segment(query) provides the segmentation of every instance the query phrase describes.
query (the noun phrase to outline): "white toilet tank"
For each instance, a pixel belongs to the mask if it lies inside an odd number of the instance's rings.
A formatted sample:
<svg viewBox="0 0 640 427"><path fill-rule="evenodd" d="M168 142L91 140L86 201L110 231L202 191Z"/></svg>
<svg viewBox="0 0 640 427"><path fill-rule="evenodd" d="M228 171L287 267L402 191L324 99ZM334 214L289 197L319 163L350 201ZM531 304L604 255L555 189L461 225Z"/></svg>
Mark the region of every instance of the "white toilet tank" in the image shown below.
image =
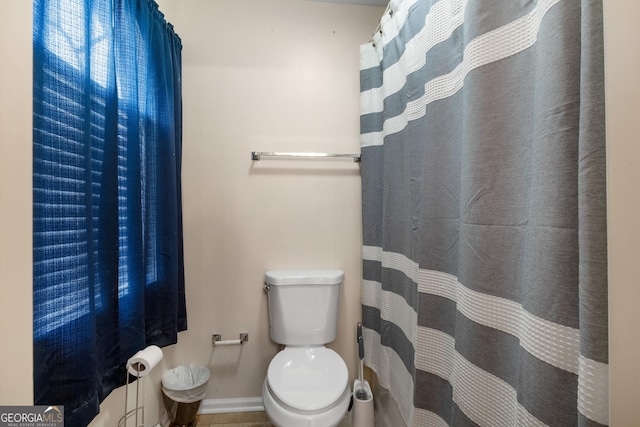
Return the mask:
<svg viewBox="0 0 640 427"><path fill-rule="evenodd" d="M337 335L341 290L344 277L344 272L340 270L276 270L266 272L265 276L268 292L270 331L271 339L275 342L286 345L296 346L309 345L322 345L334 341Z"/></svg>

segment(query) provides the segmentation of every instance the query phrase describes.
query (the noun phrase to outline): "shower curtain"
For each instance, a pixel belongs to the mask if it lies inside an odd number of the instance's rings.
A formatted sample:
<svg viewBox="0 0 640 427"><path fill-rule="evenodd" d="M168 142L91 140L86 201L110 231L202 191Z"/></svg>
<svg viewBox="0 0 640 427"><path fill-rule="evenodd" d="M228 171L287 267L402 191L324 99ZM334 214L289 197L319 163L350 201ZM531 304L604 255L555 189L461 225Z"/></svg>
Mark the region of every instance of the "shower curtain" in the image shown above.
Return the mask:
<svg viewBox="0 0 640 427"><path fill-rule="evenodd" d="M607 275L602 1L570 0L392 0L371 43L361 46L361 126L363 206L363 286L362 307L366 363L376 373L381 386L390 392L407 426L520 426L524 425L589 426L608 425Z"/></svg>

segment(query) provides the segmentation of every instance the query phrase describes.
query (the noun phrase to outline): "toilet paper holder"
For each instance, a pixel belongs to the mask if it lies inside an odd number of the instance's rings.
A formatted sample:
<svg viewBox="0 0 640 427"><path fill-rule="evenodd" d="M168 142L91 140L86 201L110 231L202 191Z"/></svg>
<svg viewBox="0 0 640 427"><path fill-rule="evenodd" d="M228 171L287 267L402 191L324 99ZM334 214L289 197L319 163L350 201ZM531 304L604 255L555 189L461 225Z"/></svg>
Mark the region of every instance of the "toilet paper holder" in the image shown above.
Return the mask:
<svg viewBox="0 0 640 427"><path fill-rule="evenodd" d="M163 358L163 353L161 349L155 345L151 345L140 351L127 360L126 367L125 397L124 414L118 421L118 427L127 427L129 418L135 418L135 427L143 427L145 424L145 415L146 387L144 387L144 379L156 365L160 363ZM129 385L131 384L130 377L133 377L136 384L135 391L135 400L134 409L129 410Z"/></svg>
<svg viewBox="0 0 640 427"><path fill-rule="evenodd" d="M212 334L212 345L215 346L234 345L248 343L249 337L248 333L239 333L239 339L233 340L222 340L222 334Z"/></svg>

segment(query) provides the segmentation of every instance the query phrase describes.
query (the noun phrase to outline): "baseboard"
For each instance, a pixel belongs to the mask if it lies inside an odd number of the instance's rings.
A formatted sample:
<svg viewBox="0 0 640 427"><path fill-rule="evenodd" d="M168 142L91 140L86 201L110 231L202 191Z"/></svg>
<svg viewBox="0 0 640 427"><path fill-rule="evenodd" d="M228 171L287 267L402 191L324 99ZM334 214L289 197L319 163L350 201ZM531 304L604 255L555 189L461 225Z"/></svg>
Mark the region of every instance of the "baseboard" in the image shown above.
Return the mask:
<svg viewBox="0 0 640 427"><path fill-rule="evenodd" d="M201 404L198 413L201 414L226 413L249 412L265 411L261 397L251 397L249 398L240 398L218 399L204 399Z"/></svg>

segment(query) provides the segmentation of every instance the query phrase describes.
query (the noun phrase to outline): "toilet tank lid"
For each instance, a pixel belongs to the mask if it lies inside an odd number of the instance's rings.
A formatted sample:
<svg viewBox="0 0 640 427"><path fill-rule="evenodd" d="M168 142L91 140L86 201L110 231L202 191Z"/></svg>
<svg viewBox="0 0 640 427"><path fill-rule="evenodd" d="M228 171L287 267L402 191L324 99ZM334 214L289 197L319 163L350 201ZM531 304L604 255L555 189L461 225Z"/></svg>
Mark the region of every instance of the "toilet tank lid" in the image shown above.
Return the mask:
<svg viewBox="0 0 640 427"><path fill-rule="evenodd" d="M273 270L265 272L265 283L272 285L297 285L320 284L339 284L343 282L344 278L344 272L341 270Z"/></svg>

